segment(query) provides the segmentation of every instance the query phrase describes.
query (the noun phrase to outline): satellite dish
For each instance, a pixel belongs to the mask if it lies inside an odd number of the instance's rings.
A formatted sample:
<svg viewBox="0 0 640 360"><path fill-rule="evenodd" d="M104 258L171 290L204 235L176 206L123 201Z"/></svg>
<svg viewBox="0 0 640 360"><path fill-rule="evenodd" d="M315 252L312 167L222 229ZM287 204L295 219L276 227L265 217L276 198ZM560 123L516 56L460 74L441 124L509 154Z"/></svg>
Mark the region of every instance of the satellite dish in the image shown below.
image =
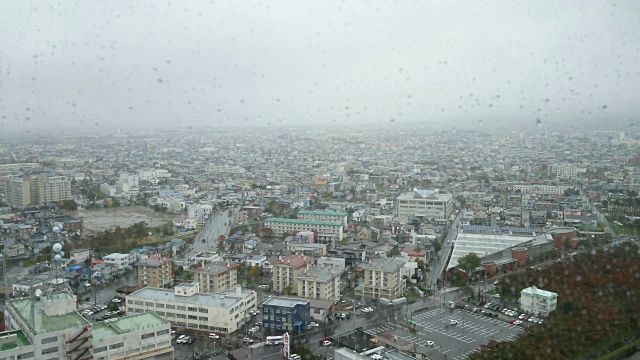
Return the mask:
<svg viewBox="0 0 640 360"><path fill-rule="evenodd" d="M40 297L42 293L42 290L40 289L36 289L35 291L35 295L36 297Z"/></svg>
<svg viewBox="0 0 640 360"><path fill-rule="evenodd" d="M55 243L52 248L55 253L56 251L56 253L61 251L62 249L62 245L59 243Z"/></svg>
<svg viewBox="0 0 640 360"><path fill-rule="evenodd" d="M60 232L60 228L58 226L54 226L52 230L54 230L52 231L56 233Z"/></svg>
<svg viewBox="0 0 640 360"><path fill-rule="evenodd" d="M54 258L55 258L56 261L60 261L61 260L61 256L58 254L56 254Z"/></svg>
<svg viewBox="0 0 640 360"><path fill-rule="evenodd" d="M64 251L60 251L59 254L62 258L65 254Z"/></svg>

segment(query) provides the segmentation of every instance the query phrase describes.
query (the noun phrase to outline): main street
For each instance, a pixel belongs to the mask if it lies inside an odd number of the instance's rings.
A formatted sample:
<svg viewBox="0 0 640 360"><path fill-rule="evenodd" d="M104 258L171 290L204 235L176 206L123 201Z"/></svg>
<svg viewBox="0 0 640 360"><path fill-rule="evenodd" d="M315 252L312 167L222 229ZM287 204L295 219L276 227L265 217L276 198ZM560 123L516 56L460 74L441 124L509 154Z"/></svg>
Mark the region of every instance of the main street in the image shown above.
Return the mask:
<svg viewBox="0 0 640 360"><path fill-rule="evenodd" d="M439 251L435 260L431 267L427 277L427 288L431 289L435 289L436 284L442 273L446 265L447 260L452 250L457 234L459 223L463 215L463 211L460 211L456 217L453 223L450 227L446 238L443 242L441 250Z"/></svg>
<svg viewBox="0 0 640 360"><path fill-rule="evenodd" d="M226 210L218 210L215 214L214 212L204 226L196 236L193 242L185 252L176 257L175 264L187 267L190 262L188 258L198 252L213 251L217 248L217 240L220 235L227 236L230 227L229 210L225 209Z"/></svg>

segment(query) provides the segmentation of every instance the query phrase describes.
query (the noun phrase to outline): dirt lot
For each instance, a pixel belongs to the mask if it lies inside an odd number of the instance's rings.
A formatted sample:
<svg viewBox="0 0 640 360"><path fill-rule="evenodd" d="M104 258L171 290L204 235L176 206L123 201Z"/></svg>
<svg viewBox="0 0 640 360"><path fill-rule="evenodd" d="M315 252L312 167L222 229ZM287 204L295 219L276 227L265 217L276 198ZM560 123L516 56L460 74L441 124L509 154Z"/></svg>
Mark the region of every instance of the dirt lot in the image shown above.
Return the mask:
<svg viewBox="0 0 640 360"><path fill-rule="evenodd" d="M140 206L126 206L122 207L94 210L87 210L71 212L70 215L83 220L84 233L93 233L116 227L127 227L137 222L144 221L150 226L159 226L172 219L180 217L180 215L169 214L156 212L151 208Z"/></svg>

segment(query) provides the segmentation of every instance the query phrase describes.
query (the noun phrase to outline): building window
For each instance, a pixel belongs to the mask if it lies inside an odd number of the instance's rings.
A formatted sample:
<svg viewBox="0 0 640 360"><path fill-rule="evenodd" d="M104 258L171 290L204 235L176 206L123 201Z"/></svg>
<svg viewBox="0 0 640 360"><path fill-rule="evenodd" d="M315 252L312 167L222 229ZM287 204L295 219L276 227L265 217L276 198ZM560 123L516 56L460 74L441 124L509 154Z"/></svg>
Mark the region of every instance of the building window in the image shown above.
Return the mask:
<svg viewBox="0 0 640 360"><path fill-rule="evenodd" d="M29 359L34 357L34 352L27 352L29 353L25 353L18 355L17 359L19 360L24 359Z"/></svg>
<svg viewBox="0 0 640 360"><path fill-rule="evenodd" d="M165 330L159 331L155 334L158 336L169 334L169 331L171 330L167 329Z"/></svg>
<svg viewBox="0 0 640 360"><path fill-rule="evenodd" d="M135 303L135 305L143 305L143 301L140 301L136 300Z"/></svg>
<svg viewBox="0 0 640 360"><path fill-rule="evenodd" d="M184 306L177 306L177 310L182 310L182 311L186 310L186 307Z"/></svg>
<svg viewBox="0 0 640 360"><path fill-rule="evenodd" d="M155 307L159 308L163 308L166 306L162 303L155 303Z"/></svg>
<svg viewBox="0 0 640 360"><path fill-rule="evenodd" d="M166 307L168 309L175 309L175 305L173 305L167 304Z"/></svg>
<svg viewBox="0 0 640 360"><path fill-rule="evenodd" d="M140 337L143 339L146 339L154 337L156 335L153 333L147 333L149 334L144 334Z"/></svg>
<svg viewBox="0 0 640 360"><path fill-rule="evenodd" d="M48 349L43 349L42 352L43 355L58 352L58 347L56 346L57 347L46 348Z"/></svg>
<svg viewBox="0 0 640 360"><path fill-rule="evenodd" d="M167 312L166 315L168 317L175 317L176 315L176 314L171 312Z"/></svg>
<svg viewBox="0 0 640 360"><path fill-rule="evenodd" d="M188 307L187 310L189 311L196 312L197 310L197 308L195 307Z"/></svg>
<svg viewBox="0 0 640 360"><path fill-rule="evenodd" d="M124 347L124 343L116 343L118 344L113 344L109 346L109 348L110 350Z"/></svg>
<svg viewBox="0 0 640 360"><path fill-rule="evenodd" d="M102 346L104 347L94 348L93 352L96 353L98 353L103 352L107 350L107 347L106 346Z"/></svg>
<svg viewBox="0 0 640 360"><path fill-rule="evenodd" d="M198 320L197 319L199 318L196 316L192 315L188 315L188 319Z"/></svg>
<svg viewBox="0 0 640 360"><path fill-rule="evenodd" d="M56 336L52 337L44 338L41 340L41 344L46 344L53 343L58 341L58 337Z"/></svg>
<svg viewBox="0 0 640 360"><path fill-rule="evenodd" d="M165 312L161 311L156 311L156 315L157 314L161 316L165 316Z"/></svg>

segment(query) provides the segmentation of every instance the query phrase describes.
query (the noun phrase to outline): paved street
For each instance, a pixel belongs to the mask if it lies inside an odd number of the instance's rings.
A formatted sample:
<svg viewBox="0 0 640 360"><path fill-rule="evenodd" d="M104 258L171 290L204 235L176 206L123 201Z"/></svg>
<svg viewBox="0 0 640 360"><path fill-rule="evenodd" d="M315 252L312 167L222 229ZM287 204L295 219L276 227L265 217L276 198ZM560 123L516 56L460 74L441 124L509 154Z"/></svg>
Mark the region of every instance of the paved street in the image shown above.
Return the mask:
<svg viewBox="0 0 640 360"><path fill-rule="evenodd" d="M461 210L456 217L453 224L451 225L447 236L437 257L431 266L428 274L427 281L427 288L435 288L436 283L438 279L442 273L446 265L446 262L453 248L453 245L457 235L458 226L463 214Z"/></svg>

